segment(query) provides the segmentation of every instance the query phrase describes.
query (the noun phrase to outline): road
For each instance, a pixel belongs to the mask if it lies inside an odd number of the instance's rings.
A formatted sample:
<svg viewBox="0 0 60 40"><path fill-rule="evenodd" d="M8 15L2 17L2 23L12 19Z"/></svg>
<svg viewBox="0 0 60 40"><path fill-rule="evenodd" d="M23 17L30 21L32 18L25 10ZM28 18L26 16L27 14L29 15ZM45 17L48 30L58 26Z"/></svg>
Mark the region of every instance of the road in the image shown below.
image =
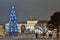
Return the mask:
<svg viewBox="0 0 60 40"><path fill-rule="evenodd" d="M60 40L60 38L26 38L14 37L0 37L0 40Z"/></svg>
<svg viewBox="0 0 60 40"><path fill-rule="evenodd" d="M0 38L0 40L60 40L60 39L55 39L49 38L51 39L43 39L45 38L38 39L30 38L26 38L20 39L22 38Z"/></svg>

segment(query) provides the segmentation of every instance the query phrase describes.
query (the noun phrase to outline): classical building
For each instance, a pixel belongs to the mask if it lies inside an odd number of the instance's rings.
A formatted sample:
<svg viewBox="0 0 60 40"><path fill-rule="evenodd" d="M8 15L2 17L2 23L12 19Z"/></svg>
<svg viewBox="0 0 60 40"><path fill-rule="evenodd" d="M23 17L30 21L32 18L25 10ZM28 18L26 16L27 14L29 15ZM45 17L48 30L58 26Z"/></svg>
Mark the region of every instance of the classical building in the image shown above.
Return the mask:
<svg viewBox="0 0 60 40"><path fill-rule="evenodd" d="M45 26L46 26L49 21L50 20L39 20L38 23L41 27L42 25Z"/></svg>
<svg viewBox="0 0 60 40"><path fill-rule="evenodd" d="M29 29L30 31L34 31L36 27L37 29L39 25L40 28L42 26L42 24L45 28L48 22L47 20L38 20L40 21L36 20L30 20L26 22L18 22L18 25L17 23L19 33L23 31L21 31L23 27L23 25L26 30ZM9 23L5 24L6 33L7 31L7 30L9 27ZM38 24L37 26L35 25ZM38 31L37 30L37 32L38 32Z"/></svg>
<svg viewBox="0 0 60 40"><path fill-rule="evenodd" d="M24 25L25 29L30 29L30 31L34 30L35 23L36 25L38 21L34 21L30 20L32 21L22 22L18 22L17 27L18 25L18 31L19 33L22 32L22 29ZM9 23L7 23L6 25L5 23L5 29L7 33L9 27Z"/></svg>
<svg viewBox="0 0 60 40"><path fill-rule="evenodd" d="M38 23L38 20L35 20L33 17L32 19L26 22L18 22L17 26L18 28L18 32L20 33L24 33L24 31L29 30L30 31L34 30L35 25ZM5 29L7 34L9 27L9 23L7 23L6 25L5 23Z"/></svg>
<svg viewBox="0 0 60 40"><path fill-rule="evenodd" d="M27 25L27 22L18 22L17 27L18 25L18 30L19 34L24 33L25 30Z"/></svg>
<svg viewBox="0 0 60 40"><path fill-rule="evenodd" d="M35 25L39 22L36 20L29 20L31 21L27 21L27 29L30 29L31 31L34 30Z"/></svg>
<svg viewBox="0 0 60 40"><path fill-rule="evenodd" d="M26 22L18 22L17 27L18 25L18 30L19 34L23 33L21 34L25 33L26 30L29 30L31 33L31 31L35 31L35 33L42 34L43 34L44 31L46 34L47 39L48 38L50 33L51 35L52 33L52 38L54 35L53 36L54 32L53 30L53 34L47 27L48 26L46 26L49 21L50 20L38 20L40 21L36 20L29 20ZM5 30L7 34L7 32L9 27L9 23L8 23L6 24L5 25Z"/></svg>

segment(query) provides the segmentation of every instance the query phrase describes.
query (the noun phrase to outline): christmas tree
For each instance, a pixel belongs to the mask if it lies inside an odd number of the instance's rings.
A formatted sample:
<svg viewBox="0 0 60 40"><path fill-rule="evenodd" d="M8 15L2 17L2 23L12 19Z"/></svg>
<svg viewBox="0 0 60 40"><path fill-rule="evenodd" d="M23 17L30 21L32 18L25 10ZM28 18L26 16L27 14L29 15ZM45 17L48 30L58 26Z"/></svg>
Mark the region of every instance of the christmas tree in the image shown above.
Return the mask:
<svg viewBox="0 0 60 40"><path fill-rule="evenodd" d="M11 35L18 35L18 29L16 19L15 10L15 6L12 6L11 9L10 17L9 24L8 34Z"/></svg>

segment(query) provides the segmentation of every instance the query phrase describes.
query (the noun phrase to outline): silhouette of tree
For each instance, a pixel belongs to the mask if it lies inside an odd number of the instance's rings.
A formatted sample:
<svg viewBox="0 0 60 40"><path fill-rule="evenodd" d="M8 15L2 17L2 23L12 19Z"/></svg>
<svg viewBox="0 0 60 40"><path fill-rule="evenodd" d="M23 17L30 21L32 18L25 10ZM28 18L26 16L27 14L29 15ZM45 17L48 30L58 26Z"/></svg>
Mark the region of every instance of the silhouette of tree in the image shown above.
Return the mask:
<svg viewBox="0 0 60 40"><path fill-rule="evenodd" d="M59 33L58 35L59 31L60 21L60 12L55 12L51 17L51 19L48 23L49 25L50 23L49 28L53 30L55 28L57 28L57 39L59 37Z"/></svg>

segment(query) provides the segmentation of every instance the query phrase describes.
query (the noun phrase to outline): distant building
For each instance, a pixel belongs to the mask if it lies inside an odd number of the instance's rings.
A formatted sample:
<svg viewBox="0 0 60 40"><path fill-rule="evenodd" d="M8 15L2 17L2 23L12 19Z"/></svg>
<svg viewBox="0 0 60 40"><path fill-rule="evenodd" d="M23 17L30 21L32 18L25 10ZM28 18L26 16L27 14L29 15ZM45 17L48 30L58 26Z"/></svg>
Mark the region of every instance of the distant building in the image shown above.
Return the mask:
<svg viewBox="0 0 60 40"><path fill-rule="evenodd" d="M30 20L26 22L18 22L18 25L17 23L19 33L21 33L21 29L23 24L27 30L28 29L31 31L35 30L35 27L39 28L35 25L38 24L41 28L42 25L46 27L46 26L49 21L47 20L38 20L40 21L36 20ZM7 30L9 27L9 23L5 24L6 33L7 31Z"/></svg>
<svg viewBox="0 0 60 40"><path fill-rule="evenodd" d="M35 20L33 17L32 19L26 22L18 22L17 27L18 25L18 32L21 33L22 32L22 28L24 28L27 30L28 28L30 31L34 30L34 26L38 23L38 20ZM6 25L5 23L5 29L7 33L9 28L9 23L7 23ZM23 27L23 26L24 26L25 27Z"/></svg>
<svg viewBox="0 0 60 40"><path fill-rule="evenodd" d="M50 20L39 20L38 23L40 25L42 25L46 26L49 21Z"/></svg>
<svg viewBox="0 0 60 40"><path fill-rule="evenodd" d="M32 21L27 21L27 29L34 30L35 25L39 22L36 20L30 20Z"/></svg>
<svg viewBox="0 0 60 40"><path fill-rule="evenodd" d="M5 36L5 32L4 25L1 25L0 23L0 36Z"/></svg>
<svg viewBox="0 0 60 40"><path fill-rule="evenodd" d="M17 27L18 25L18 32L21 32L21 28L23 24L24 25L26 29L30 29L31 32L34 28L35 24L37 24L38 21L28 21L26 22L18 22ZM5 29L7 33L9 27L9 23L7 23L6 25L5 23Z"/></svg>

